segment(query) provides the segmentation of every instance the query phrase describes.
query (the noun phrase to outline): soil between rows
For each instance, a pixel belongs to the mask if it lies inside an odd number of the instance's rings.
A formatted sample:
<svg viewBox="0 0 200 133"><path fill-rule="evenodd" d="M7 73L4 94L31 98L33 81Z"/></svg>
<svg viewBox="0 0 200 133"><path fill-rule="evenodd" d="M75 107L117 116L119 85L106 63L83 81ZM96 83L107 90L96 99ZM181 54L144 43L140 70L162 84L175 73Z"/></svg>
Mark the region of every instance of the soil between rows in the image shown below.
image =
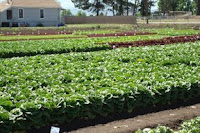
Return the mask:
<svg viewBox="0 0 200 133"><path fill-rule="evenodd" d="M200 104L195 104L195 105L184 107L176 109L167 110L165 111L161 111L156 113L152 113L145 115L138 116L134 118L132 118L121 120L116 121L105 124L93 126L76 130L77 131L72 131L69 133L132 133L139 129L149 128L153 128L158 126L160 123L160 125L164 125L172 128L173 129L177 130L179 126L183 121L195 118L195 117L200 116Z"/></svg>
<svg viewBox="0 0 200 133"><path fill-rule="evenodd" d="M143 109L135 109L135 111L131 113L125 112L113 114L111 114L105 118L106 117L98 116L93 120L88 120L87 118L74 120L69 124L64 124L60 125L56 124L47 126L42 128L38 130L32 130L27 132L30 133L45 133L50 132L51 126L59 127L61 131L61 133L132 133L137 130L140 129L157 127L159 124L171 127L173 129L177 129L181 122L200 116L200 98L199 98L189 101L191 102L183 103L182 101L174 103L170 105L158 106L154 107L150 107Z"/></svg>

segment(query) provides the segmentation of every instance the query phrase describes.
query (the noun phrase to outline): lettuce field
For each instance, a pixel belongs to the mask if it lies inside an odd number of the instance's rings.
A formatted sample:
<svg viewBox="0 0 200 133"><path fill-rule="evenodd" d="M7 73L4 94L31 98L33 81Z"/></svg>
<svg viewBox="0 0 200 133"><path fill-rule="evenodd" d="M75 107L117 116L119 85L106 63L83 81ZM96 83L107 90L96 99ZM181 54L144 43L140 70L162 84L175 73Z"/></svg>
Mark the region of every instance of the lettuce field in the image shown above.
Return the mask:
<svg viewBox="0 0 200 133"><path fill-rule="evenodd" d="M198 41L194 42L182 43L167 45L145 46L112 49L107 42L125 41L138 41L138 38L149 40L152 38L159 39L164 35L142 35L137 37L112 37L85 39L53 40L32 41L12 42L0 42L0 51L0 132L19 131L24 131L32 129L37 129L51 124L55 124L69 123L76 119L85 118L92 119L98 116L106 116L113 113L120 113L126 111L131 112L139 108L144 108L152 106L169 105L176 102L186 102L200 97L200 44ZM106 44L97 44L102 42Z"/></svg>

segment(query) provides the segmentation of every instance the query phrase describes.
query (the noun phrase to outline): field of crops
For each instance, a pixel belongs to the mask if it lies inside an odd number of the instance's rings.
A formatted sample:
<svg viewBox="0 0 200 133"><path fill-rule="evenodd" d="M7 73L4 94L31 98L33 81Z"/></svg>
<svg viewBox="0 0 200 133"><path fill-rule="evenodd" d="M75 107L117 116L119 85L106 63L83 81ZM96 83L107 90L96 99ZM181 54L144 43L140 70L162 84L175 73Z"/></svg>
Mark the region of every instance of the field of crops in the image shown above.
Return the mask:
<svg viewBox="0 0 200 133"><path fill-rule="evenodd" d="M134 41L140 40L159 39L163 37L164 36L158 35L149 36L145 35L145 36L136 37L138 36L127 37L129 36L123 37L112 37L98 38L84 39L80 39L60 40L52 40L32 41L25 41L19 42L21 41L13 42L0 42L0 56L1 58L5 58L21 56L30 56L40 54L55 54L73 52L86 52L93 51L110 49L111 48L110 46L106 44L102 45L97 45L100 43L106 43L116 41L122 42L125 41L131 41L136 40Z"/></svg>
<svg viewBox="0 0 200 133"><path fill-rule="evenodd" d="M37 129L47 125L56 124L69 123L76 119L92 119L98 116L106 116L113 113L131 112L140 108L147 108L153 106L170 105L176 102L186 102L200 97L200 44L198 41L194 42L181 43L168 45L146 46L133 47L113 49L109 43L116 42L131 42L145 40L161 39L168 36L173 36L174 30L159 29L151 31L157 35L119 36L70 39L53 40L11 41L0 42L0 132L17 131L25 131L31 129ZM191 30L176 31L183 35L189 35L198 34L199 31ZM92 34L94 31L77 31L75 35L79 32L82 35ZM154 130L167 130L169 129L161 126ZM115 30L104 31L108 33L116 32ZM104 30L99 30L97 33L101 34Z"/></svg>

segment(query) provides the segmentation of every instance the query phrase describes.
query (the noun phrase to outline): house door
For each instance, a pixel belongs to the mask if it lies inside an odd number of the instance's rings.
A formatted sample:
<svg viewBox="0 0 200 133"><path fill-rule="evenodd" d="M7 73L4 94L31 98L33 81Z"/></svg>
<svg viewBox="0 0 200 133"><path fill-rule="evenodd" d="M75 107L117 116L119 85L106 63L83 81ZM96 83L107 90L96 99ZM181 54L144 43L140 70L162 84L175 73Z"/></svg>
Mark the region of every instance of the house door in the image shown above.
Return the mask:
<svg viewBox="0 0 200 133"><path fill-rule="evenodd" d="M12 10L7 10L7 20L11 20L12 18Z"/></svg>

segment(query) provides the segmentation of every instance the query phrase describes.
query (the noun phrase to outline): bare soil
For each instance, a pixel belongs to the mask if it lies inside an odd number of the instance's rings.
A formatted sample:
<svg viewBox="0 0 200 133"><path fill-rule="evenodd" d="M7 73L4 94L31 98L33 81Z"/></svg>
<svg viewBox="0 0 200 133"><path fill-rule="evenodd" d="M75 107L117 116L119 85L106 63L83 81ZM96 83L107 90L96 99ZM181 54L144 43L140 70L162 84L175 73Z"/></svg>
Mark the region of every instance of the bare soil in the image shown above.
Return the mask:
<svg viewBox="0 0 200 133"><path fill-rule="evenodd" d="M175 109L163 111L155 113L152 113L145 115L138 116L134 118L132 118L116 121L105 124L93 126L85 128L80 129L75 131L71 131L70 133L132 133L137 130L140 129L149 128L153 128L157 126L159 125L157 124L169 126L174 129L178 129L177 128L180 124L182 121L187 120L200 116L200 104L194 104L196 105L189 106L182 108Z"/></svg>
<svg viewBox="0 0 200 133"><path fill-rule="evenodd" d="M115 48L124 47L128 47L143 46L159 45L173 44L176 43L181 43L192 42L199 41L200 39L200 35L192 35L188 36L182 36L170 37L166 37L162 39L150 40L139 41L127 42L112 42L108 44L112 46L111 47Z"/></svg>

